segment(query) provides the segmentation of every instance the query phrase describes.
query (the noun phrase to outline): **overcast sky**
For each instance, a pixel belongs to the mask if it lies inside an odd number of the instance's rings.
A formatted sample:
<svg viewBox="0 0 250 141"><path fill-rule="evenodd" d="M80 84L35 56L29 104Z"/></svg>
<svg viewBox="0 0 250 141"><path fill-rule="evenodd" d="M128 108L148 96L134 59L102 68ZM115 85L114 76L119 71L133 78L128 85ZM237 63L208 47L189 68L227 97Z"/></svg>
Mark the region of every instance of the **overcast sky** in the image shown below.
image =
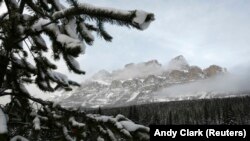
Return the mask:
<svg viewBox="0 0 250 141"><path fill-rule="evenodd" d="M94 5L111 7L128 10L141 9L155 14L155 20L147 30L143 31L139 31L135 29L130 29L113 25L105 24L107 31L114 37L113 42L109 43L97 38L93 46L87 47L86 54L78 58L83 69L90 75L101 69L106 69L110 71L115 69L122 68L125 64L133 62L136 63L156 59L163 64L167 63L170 59L178 55L183 55L191 65L197 65L203 68L211 64L216 64L225 67L229 69L237 66L248 65L250 61L250 17L250 0L162 0L83 0ZM85 76L80 76L69 74L71 78L73 78L78 81L82 81ZM58 64L61 72L66 72L66 66L62 62ZM2 6L0 11L5 11Z"/></svg>
<svg viewBox="0 0 250 141"><path fill-rule="evenodd" d="M87 47L87 54L80 58L82 66L89 73L97 71L100 69L106 69L110 70L123 67L126 64L132 62L140 62L155 59L159 60L163 64L168 62L172 58L180 54L184 56L190 64L197 65L205 67L211 64L217 64L229 68L229 69L239 65L249 64L250 60L250 21L249 17L250 13L250 1L246 0L174 0L145 0L141 1L129 0L84 0L93 4L103 6L113 7L121 9L142 9L155 14L156 19L146 31L139 31L135 29L128 29L125 27L111 26L106 23L106 28L114 38L112 43L107 43L102 40L96 40L93 47Z"/></svg>

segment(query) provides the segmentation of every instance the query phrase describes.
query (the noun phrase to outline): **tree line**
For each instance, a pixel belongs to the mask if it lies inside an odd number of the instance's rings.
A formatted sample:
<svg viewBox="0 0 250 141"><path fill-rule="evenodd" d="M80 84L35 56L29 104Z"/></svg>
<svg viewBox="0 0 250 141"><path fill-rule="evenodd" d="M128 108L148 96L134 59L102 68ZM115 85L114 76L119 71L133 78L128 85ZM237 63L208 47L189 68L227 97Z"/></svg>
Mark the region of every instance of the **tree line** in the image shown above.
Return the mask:
<svg viewBox="0 0 250 141"><path fill-rule="evenodd" d="M249 115L250 107L250 96L240 97L216 99L189 100L183 101L166 102L146 104L140 105L136 105L124 107L108 108L100 108L97 110L91 110L87 112L96 113L100 112L105 115L110 115L123 114L137 123L142 124L147 126L151 124L176 125L184 124L199 125L241 125L250 124L250 113Z"/></svg>

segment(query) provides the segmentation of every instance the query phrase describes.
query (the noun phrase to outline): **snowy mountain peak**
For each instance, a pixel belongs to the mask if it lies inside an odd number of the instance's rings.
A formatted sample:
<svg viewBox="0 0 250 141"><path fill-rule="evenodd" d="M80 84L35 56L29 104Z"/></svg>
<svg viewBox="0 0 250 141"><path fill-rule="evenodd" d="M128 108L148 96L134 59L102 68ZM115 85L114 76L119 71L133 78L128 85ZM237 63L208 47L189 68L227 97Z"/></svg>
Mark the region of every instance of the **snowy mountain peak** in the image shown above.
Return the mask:
<svg viewBox="0 0 250 141"><path fill-rule="evenodd" d="M217 75L221 73L224 73L228 71L226 69L216 65L210 65L209 67L203 70L205 74L209 77Z"/></svg>
<svg viewBox="0 0 250 141"><path fill-rule="evenodd" d="M180 55L174 58L168 63L167 68L169 70L187 70L189 69L189 65L185 58L183 57L185 56Z"/></svg>
<svg viewBox="0 0 250 141"><path fill-rule="evenodd" d="M125 79L131 79L139 77L145 77L151 74L157 74L161 72L162 71L162 67L160 63L156 60L150 60L150 61L138 63L137 64L133 63L126 64L123 69L114 70L112 73L112 78L115 80L120 79L124 80Z"/></svg>
<svg viewBox="0 0 250 141"><path fill-rule="evenodd" d="M99 71L95 74L92 76L93 81L94 80L107 79L109 77L111 77L111 73L106 70L101 70Z"/></svg>
<svg viewBox="0 0 250 141"><path fill-rule="evenodd" d="M156 99L154 93L158 93L163 89L177 85L191 83L195 81L199 82L199 81L204 79L208 79L225 72L224 69L219 66L213 65L203 70L197 66L189 66L185 58L181 55L172 59L169 63L167 69L163 66L156 60L151 60L146 62L136 63L132 63L125 65L125 67L121 69L115 70L110 73L106 70L102 70L95 74L91 79L91 80L81 84L82 86L70 94L66 97L59 97L59 98L63 105L68 107L75 106L95 107L102 106L116 106L145 103L158 101L162 100L161 96ZM169 97L163 99L165 101L173 100L170 95ZM199 94L196 95L198 98Z"/></svg>
<svg viewBox="0 0 250 141"><path fill-rule="evenodd" d="M137 64L133 63L126 64L124 67L124 69L139 68L143 66L146 67L152 66L153 67L161 67L162 65L157 61L159 60L154 59L153 60L145 61L147 62L142 62Z"/></svg>
<svg viewBox="0 0 250 141"><path fill-rule="evenodd" d="M156 66L160 66L162 65L158 62L159 61L155 59L153 60L152 60L145 62L145 65L149 66L148 65Z"/></svg>
<svg viewBox="0 0 250 141"><path fill-rule="evenodd" d="M182 59L186 60L184 56L182 55L178 55L180 56L177 56L171 60L184 60Z"/></svg>

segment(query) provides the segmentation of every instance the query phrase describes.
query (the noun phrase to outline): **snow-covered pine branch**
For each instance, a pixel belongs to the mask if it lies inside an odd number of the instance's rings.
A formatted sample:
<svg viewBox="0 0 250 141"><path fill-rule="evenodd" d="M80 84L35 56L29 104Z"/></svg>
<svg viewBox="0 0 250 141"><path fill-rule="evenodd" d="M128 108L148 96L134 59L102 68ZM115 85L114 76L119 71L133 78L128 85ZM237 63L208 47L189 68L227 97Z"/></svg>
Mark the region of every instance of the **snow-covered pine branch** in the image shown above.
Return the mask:
<svg viewBox="0 0 250 141"><path fill-rule="evenodd" d="M10 141L30 141L28 139L19 135L16 136L10 139Z"/></svg>
<svg viewBox="0 0 250 141"><path fill-rule="evenodd" d="M146 29L154 19L154 14L139 10L135 10L127 11L110 8L94 6L86 3L80 3L76 0L68 0L72 7L64 6L61 0L38 0L34 1L30 0L0 0L0 2L4 2L7 8L7 12L0 15L1 22L0 27L0 88L1 96L11 95L11 102L5 105L3 110L0 108L0 140L22 141L33 140L96 140L100 141L109 140L113 141L122 139L129 140L149 140L149 128L136 124L130 120L121 115L114 117L99 115L87 114L81 111L69 109L63 107L50 101L46 101L35 97L30 94L31 92L26 89L24 83L35 83L41 90L52 92L60 88L67 90L72 90L71 86L81 86L76 82L69 80L67 76L57 71L56 63L53 63L52 59L44 55L44 52L50 53L52 50L53 60L63 59L70 71L79 74L85 74L85 71L81 70L77 57L85 52L86 45L92 45L95 40L93 33L95 33L107 41L111 41L113 37L106 31L104 25L105 23L116 24L122 26L134 27L140 30ZM5 115L8 114L8 120L7 122ZM51 48L48 45L51 40ZM56 87L52 86L56 83Z"/></svg>
<svg viewBox="0 0 250 141"><path fill-rule="evenodd" d="M149 140L149 128L141 125L136 124L122 115L117 115L116 117L100 115L92 114L86 114L83 112L76 110L68 109L64 108L59 105L55 103L47 102L46 103L41 100L30 97L29 98L43 105L40 110L33 110L27 114L31 116L30 121L31 119L32 124L30 124L30 128L34 129L33 133L39 133L38 130L48 129L49 126L53 126L59 132L64 135L64 139L71 140L77 137L76 134L80 134L81 136L77 138L87 139L99 134L89 134L88 131L94 131L99 132L104 140L117 140L121 138L128 140L139 140L143 141ZM8 111L12 107L8 107L6 110ZM24 108L23 112L25 113L27 112ZM47 136L50 137L52 136Z"/></svg>
<svg viewBox="0 0 250 141"><path fill-rule="evenodd" d="M111 23L116 22L120 25L130 25L139 29L142 30L146 29L149 25L154 19L154 15L152 13L148 13L144 11L140 10L129 11L114 9L115 8L97 7L87 3L83 3L78 5L78 7L72 7L68 8L55 12L51 17L55 20L72 16L82 14L89 16L90 18L94 18L102 21L111 22Z"/></svg>

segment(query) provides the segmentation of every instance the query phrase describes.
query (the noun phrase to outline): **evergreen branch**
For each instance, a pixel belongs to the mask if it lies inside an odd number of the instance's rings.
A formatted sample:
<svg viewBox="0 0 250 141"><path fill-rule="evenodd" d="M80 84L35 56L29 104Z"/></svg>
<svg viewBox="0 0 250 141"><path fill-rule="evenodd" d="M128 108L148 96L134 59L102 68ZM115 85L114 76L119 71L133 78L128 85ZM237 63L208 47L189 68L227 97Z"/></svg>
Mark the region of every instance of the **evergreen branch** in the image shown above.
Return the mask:
<svg viewBox="0 0 250 141"><path fill-rule="evenodd" d="M82 23L84 22L78 21L77 22L77 29L82 38L84 39L87 44L92 45L93 44L94 38L92 34L91 34L89 29L87 28L86 24Z"/></svg>
<svg viewBox="0 0 250 141"><path fill-rule="evenodd" d="M94 31L98 31L98 28L90 24L86 24L88 23L85 24L88 29L89 30Z"/></svg>
<svg viewBox="0 0 250 141"><path fill-rule="evenodd" d="M145 22L149 22L154 20L154 16L152 13L148 13L144 12L143 13L145 17L144 21L140 21L140 23L134 21L134 17L135 19L137 15L137 12L141 12L142 15L142 11L136 11L138 10L130 11L125 11L114 9L100 7L96 7L86 3L84 4L79 4L79 6L77 7L72 7L55 12L52 16L53 19L56 20L67 17L74 16L78 15L83 14L90 17L91 18L102 19L102 21L113 23L115 23L115 22L120 25L130 25L139 29L142 29L140 24L142 24Z"/></svg>
<svg viewBox="0 0 250 141"><path fill-rule="evenodd" d="M121 121L131 122L124 117L118 116L116 118L91 115L77 110L72 110L64 108L50 101L43 100L30 95L24 84L34 82L41 90L48 91L55 91L50 84L54 82L68 91L70 86L80 86L79 84L68 79L66 75L53 71L56 67L50 62L49 58L45 58L42 52L47 50L47 46L42 38L41 33L47 34L51 39L53 46L53 52L55 56L62 55L69 69L78 74L86 74L80 68L79 63L75 59L79 54L84 52L85 47L82 40L91 45L94 40L94 36L92 36L91 31L95 31L107 41L111 41L112 37L105 30L103 25L106 21L112 24L124 25L130 27L135 27L139 29L145 29L154 18L153 14L135 10L133 11L123 11L109 8L97 7L87 4L78 4L76 0L67 0L71 3L72 7L67 8L62 5L59 0L4 0L6 4L8 11L0 16L2 23L0 26L0 39L5 41L0 45L1 49L1 54L7 53L1 56L0 92L0 96L11 95L11 103L5 106L10 117L10 129L17 124L17 126L24 125L28 125L21 132L31 131L33 135L28 135L28 139L33 140L38 140L45 136L40 134L45 131L45 135L50 134L57 136L62 134L61 128L70 130L64 133L65 138L69 135L77 139L85 138L89 138L91 133L96 131L100 134L100 138L94 135L93 138L112 140L117 137L126 138L129 140L136 139L136 133L137 131L142 133L141 137L148 134L147 128L139 129L135 131L126 130ZM71 127L80 129L80 132L85 131L86 135L76 135ZM28 54L34 58L36 66L33 66L27 59ZM96 26L88 24L86 20L93 20L97 22ZM30 14L22 14L25 7L32 13ZM56 133L51 133L43 129L53 129L54 126ZM26 45L28 49L28 53L24 51L22 44ZM36 109L32 102L41 107ZM3 89L6 88L13 91L9 92ZM39 49L32 50L34 45ZM104 132L98 130L100 126ZM31 75L35 76L35 82ZM46 2L52 5L47 6ZM32 110L36 111L31 115ZM14 134L18 133L14 130Z"/></svg>
<svg viewBox="0 0 250 141"><path fill-rule="evenodd" d="M16 41L14 41L15 44L23 41L31 35L27 35L25 36L20 39Z"/></svg>
<svg viewBox="0 0 250 141"><path fill-rule="evenodd" d="M42 9L35 4L34 4L32 0L25 0L27 5L34 11L38 14L43 15L41 16L45 16L45 15Z"/></svg>
<svg viewBox="0 0 250 141"><path fill-rule="evenodd" d="M68 68L77 74L83 74L84 76L85 72L86 71L81 70L79 65L77 61L75 60L73 56L69 55L68 55L65 53L63 53L64 60L65 60L68 67Z"/></svg>
<svg viewBox="0 0 250 141"><path fill-rule="evenodd" d="M0 21L1 21L10 13L7 12L5 14L4 12L1 16L0 14Z"/></svg>
<svg viewBox="0 0 250 141"><path fill-rule="evenodd" d="M5 2L5 4L8 10L8 14L11 10L10 5L9 1L10 2L9 0L4 0Z"/></svg>
<svg viewBox="0 0 250 141"><path fill-rule="evenodd" d="M5 90L6 92L7 88L1 88L0 91L0 96Z"/></svg>
<svg viewBox="0 0 250 141"><path fill-rule="evenodd" d="M98 26L99 30L98 31L99 35L105 39L106 41L111 42L112 40L112 36L108 34L105 30L102 22L98 22Z"/></svg>
<svg viewBox="0 0 250 141"><path fill-rule="evenodd" d="M36 98L30 95L22 95L15 93L7 92L3 92L5 93L0 94L0 98L1 96L5 96L9 95L22 98L26 98L37 103L42 104L40 105L45 106L57 108L57 109L67 113L72 113L75 111L68 109L64 108L59 105L54 106L56 105L54 103L50 101L46 101L39 98ZM86 113L82 111L81 111L77 114L80 114L82 118L86 118Z"/></svg>
<svg viewBox="0 0 250 141"><path fill-rule="evenodd" d="M24 40L25 43L27 47L33 58L35 61L35 56L29 47L28 43ZM28 39L29 39L29 38L28 37Z"/></svg>
<svg viewBox="0 0 250 141"><path fill-rule="evenodd" d="M43 99L36 98L30 95L21 95L16 93L6 92L2 92L4 93L0 94L0 96L4 96L9 95L23 98L23 97L31 100L40 104L44 106L48 105L52 105L53 103L54 102L47 101L41 100Z"/></svg>
<svg viewBox="0 0 250 141"><path fill-rule="evenodd" d="M25 1L27 0L21 0L19 11L21 15L22 14L25 6Z"/></svg>
<svg viewBox="0 0 250 141"><path fill-rule="evenodd" d="M133 12L113 10L106 8L95 7L91 5L87 4L79 4L79 6L77 7L72 7L59 11L56 12L51 16L55 19L59 19L71 16L77 15L84 14L95 17L101 17L105 18L108 17L108 18L117 20L126 21L130 22L130 20L132 16Z"/></svg>
<svg viewBox="0 0 250 141"><path fill-rule="evenodd" d="M47 4L46 1L42 0L39 0L41 6L45 11L50 12L50 9Z"/></svg>

